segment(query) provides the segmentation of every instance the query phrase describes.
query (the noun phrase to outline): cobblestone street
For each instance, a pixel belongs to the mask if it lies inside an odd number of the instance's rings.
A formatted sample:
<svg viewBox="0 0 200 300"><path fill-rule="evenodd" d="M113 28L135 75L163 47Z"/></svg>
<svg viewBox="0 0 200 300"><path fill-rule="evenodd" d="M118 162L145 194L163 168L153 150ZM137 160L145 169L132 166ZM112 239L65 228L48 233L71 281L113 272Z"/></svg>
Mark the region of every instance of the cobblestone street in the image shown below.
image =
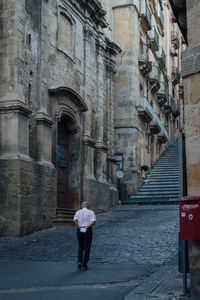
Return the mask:
<svg viewBox="0 0 200 300"><path fill-rule="evenodd" d="M89 265L90 269L86 272L77 272L76 267L76 259L77 249L76 230L74 226L64 227L56 227L27 236L18 238L0 238L0 263L1 269L0 274L3 279L0 284L0 299L76 299L91 299L95 294L95 299L123 299L135 287L140 285L144 280L159 269L161 265L165 267L172 265L177 268L177 254L179 222L178 205L160 205L138 206L119 206L104 214L97 216L97 222L94 228L94 236Z"/></svg>

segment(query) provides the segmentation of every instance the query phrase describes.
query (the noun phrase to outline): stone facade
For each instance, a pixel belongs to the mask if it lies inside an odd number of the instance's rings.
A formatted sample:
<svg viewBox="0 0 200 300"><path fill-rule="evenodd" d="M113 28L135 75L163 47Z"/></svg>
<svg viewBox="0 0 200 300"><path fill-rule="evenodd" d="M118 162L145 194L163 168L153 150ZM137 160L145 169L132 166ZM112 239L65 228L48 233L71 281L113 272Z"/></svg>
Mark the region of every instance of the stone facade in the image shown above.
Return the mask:
<svg viewBox="0 0 200 300"><path fill-rule="evenodd" d="M182 63L184 86L185 117L185 123L186 151L187 177L187 184L188 196L200 196L200 151L199 153L200 145L200 124L199 120L200 116L200 91L199 87L200 77L200 40L199 36L200 26L199 18L200 8L200 3L196 0L187 0L186 3L188 48L183 54ZM191 299L199 299L200 295L200 280L199 282L200 274L200 241L190 241L190 261L191 295Z"/></svg>
<svg viewBox="0 0 200 300"><path fill-rule="evenodd" d="M178 76L180 76L181 66L180 62L181 54L182 35L177 24L172 22L173 16L171 7L168 1L148 0L146 1L110 0L101 1L108 10L108 17L112 28L111 35L114 40L121 46L122 52L117 56L116 63L117 72L115 78L115 105L114 109L115 117L115 151L119 159L124 161L118 164L119 168L123 169L124 176L122 180L126 185L128 194L133 194L138 191L146 174L141 168L147 165L150 169L168 145L174 142L178 135L178 131L182 126L182 99L180 96L180 84ZM172 35L175 31L176 35L173 42ZM175 47L172 54L171 50L173 46Z"/></svg>
<svg viewBox="0 0 200 300"><path fill-rule="evenodd" d="M1 70L0 79L1 86L0 93L0 229L0 235L21 235L52 226L52 222L56 216L56 208L77 209L82 201L88 200L96 212L106 211L111 206L116 204L118 195L114 173L115 167L114 144L114 115L113 111L114 99L114 58L121 50L105 33L107 25L104 11L98 0L83 1L55 0L18 0L2 0L0 8L0 22L1 26L0 47L1 54L0 59Z"/></svg>

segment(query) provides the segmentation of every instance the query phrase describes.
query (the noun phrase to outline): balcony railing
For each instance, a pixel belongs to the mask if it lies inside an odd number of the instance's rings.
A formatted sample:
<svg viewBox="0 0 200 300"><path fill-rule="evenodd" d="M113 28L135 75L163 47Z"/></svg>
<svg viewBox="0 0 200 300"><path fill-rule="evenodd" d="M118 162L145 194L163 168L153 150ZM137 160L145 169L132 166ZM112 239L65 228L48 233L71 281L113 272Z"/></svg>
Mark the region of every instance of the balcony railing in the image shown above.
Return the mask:
<svg viewBox="0 0 200 300"><path fill-rule="evenodd" d="M151 91L155 93L160 87L160 71L158 67L153 64L152 65L152 70L149 74L149 82L151 86Z"/></svg>
<svg viewBox="0 0 200 300"><path fill-rule="evenodd" d="M157 51L159 50L159 36L155 27L154 25L154 27L151 31L149 35L149 44L152 50Z"/></svg>
<svg viewBox="0 0 200 300"><path fill-rule="evenodd" d="M148 54L140 54L139 57L138 61L139 63L139 68L142 74L145 75L149 73L152 69L152 63L149 61Z"/></svg>
<svg viewBox="0 0 200 300"><path fill-rule="evenodd" d="M160 68L162 68L163 69L166 65L166 56L164 51L162 47L160 47L159 50L159 54L158 55Z"/></svg>
<svg viewBox="0 0 200 300"><path fill-rule="evenodd" d="M168 138L168 133L166 129L163 127L162 130L158 135L158 141L161 143L166 143L167 142L169 137Z"/></svg>
<svg viewBox="0 0 200 300"><path fill-rule="evenodd" d="M174 118L178 117L180 114L180 109L177 105L175 99L174 100L172 103L172 114Z"/></svg>
<svg viewBox="0 0 200 300"><path fill-rule="evenodd" d="M164 82L160 82L160 88L157 92L157 98L158 102L161 106L166 103L166 102L168 99L169 89L168 84L167 86Z"/></svg>
<svg viewBox="0 0 200 300"><path fill-rule="evenodd" d="M154 114L154 119L150 122L149 127L151 133L154 134L158 134L162 129L162 123L158 116L155 116Z"/></svg>
<svg viewBox="0 0 200 300"><path fill-rule="evenodd" d="M179 83L180 81L181 75L180 71L178 67L173 67L172 70L172 81L173 85L175 85Z"/></svg>
<svg viewBox="0 0 200 300"><path fill-rule="evenodd" d="M148 6L145 1L140 1L140 18L145 31L147 31L151 30L152 26L151 28L151 13Z"/></svg>
<svg viewBox="0 0 200 300"><path fill-rule="evenodd" d="M165 107L165 112L166 114L170 114L172 112L172 108L175 101L175 99L171 96L169 94L167 102L165 104L164 109Z"/></svg>
<svg viewBox="0 0 200 300"><path fill-rule="evenodd" d="M137 110L138 110L138 114L142 119L148 123L152 121L154 117L154 111L151 105L146 98L141 96L140 99L140 104L136 106Z"/></svg>
<svg viewBox="0 0 200 300"><path fill-rule="evenodd" d="M164 15L162 11L163 10L160 10L160 14L159 15L161 22L164 28Z"/></svg>
<svg viewBox="0 0 200 300"><path fill-rule="evenodd" d="M171 41L175 49L178 49L179 47L179 37L178 32L174 31L171 31Z"/></svg>

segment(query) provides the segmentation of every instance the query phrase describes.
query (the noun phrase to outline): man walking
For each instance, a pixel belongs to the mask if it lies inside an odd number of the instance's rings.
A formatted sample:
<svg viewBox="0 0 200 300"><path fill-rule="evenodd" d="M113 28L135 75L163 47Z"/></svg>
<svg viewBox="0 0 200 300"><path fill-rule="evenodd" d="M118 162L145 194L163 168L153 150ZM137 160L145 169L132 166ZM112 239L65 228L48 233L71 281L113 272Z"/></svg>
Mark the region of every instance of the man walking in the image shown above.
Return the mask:
<svg viewBox="0 0 200 300"><path fill-rule="evenodd" d="M88 269L87 265L89 260L90 251L92 240L92 227L96 222L96 217L93 211L88 209L89 208L89 204L87 202L83 202L82 205L82 209L77 211L73 219L75 224L77 228L77 236L79 245L78 256L78 269L81 269L83 265L83 269L86 270Z"/></svg>

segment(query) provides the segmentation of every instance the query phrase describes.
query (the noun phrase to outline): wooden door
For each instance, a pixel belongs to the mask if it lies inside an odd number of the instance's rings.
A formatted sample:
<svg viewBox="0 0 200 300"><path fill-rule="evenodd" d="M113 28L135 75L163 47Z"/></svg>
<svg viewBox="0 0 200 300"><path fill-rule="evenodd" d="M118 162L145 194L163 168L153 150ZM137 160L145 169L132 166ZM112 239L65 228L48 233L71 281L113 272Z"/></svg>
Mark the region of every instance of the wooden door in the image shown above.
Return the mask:
<svg viewBox="0 0 200 300"><path fill-rule="evenodd" d="M57 151L57 207L60 208L68 208L69 204L69 185L68 181L69 171L69 133L65 124L62 120L58 123L58 130Z"/></svg>

